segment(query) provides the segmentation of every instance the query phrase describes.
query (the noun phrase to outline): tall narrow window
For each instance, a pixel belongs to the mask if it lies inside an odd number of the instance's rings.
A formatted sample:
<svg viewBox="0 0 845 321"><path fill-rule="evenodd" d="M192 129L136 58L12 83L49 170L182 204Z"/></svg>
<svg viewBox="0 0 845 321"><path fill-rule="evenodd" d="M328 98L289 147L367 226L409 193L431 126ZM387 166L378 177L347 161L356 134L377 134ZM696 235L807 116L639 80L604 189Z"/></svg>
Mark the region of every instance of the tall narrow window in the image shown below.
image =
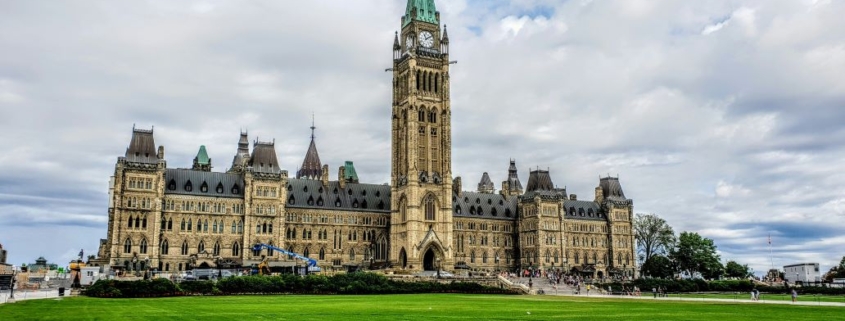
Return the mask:
<svg viewBox="0 0 845 321"><path fill-rule="evenodd" d="M319 252L319 260L325 260L325 249L321 248Z"/></svg>
<svg viewBox="0 0 845 321"><path fill-rule="evenodd" d="M181 255L188 255L188 246L187 241L183 241L183 243L181 247Z"/></svg>
<svg viewBox="0 0 845 321"><path fill-rule="evenodd" d="M215 256L219 256L220 254L220 247L219 242L215 242L213 249L213 255Z"/></svg>
<svg viewBox="0 0 845 321"><path fill-rule="evenodd" d="M131 250L132 244L131 240L127 238L124 243L124 253L131 253Z"/></svg>
<svg viewBox="0 0 845 321"><path fill-rule="evenodd" d="M141 243L140 244L140 251L138 251L142 254L146 254L147 252L147 243L146 239L142 239Z"/></svg>
<svg viewBox="0 0 845 321"><path fill-rule="evenodd" d="M198 246L198 253L200 253L204 251L205 249L204 241L200 241L199 245Z"/></svg>
<svg viewBox="0 0 845 321"><path fill-rule="evenodd" d="M169 242L166 240L164 240L161 245L160 253L164 255L167 255L169 252Z"/></svg>
<svg viewBox="0 0 845 321"><path fill-rule="evenodd" d="M232 247L232 255L236 257L240 255L240 246L238 242L235 242Z"/></svg>
<svg viewBox="0 0 845 321"><path fill-rule="evenodd" d="M430 196L426 198L425 203L425 219L428 220L434 220L435 218L435 201L433 196Z"/></svg>

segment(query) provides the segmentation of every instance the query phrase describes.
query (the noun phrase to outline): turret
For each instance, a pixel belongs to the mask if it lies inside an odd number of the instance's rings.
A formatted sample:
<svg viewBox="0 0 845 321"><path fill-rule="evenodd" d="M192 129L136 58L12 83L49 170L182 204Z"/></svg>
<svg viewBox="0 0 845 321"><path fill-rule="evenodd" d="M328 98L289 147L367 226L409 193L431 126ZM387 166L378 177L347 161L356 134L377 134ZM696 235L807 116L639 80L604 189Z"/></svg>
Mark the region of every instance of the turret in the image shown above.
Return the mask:
<svg viewBox="0 0 845 321"><path fill-rule="evenodd" d="M316 148L314 131L316 127L314 125L312 119L311 133L311 141L301 167L297 172L296 177L298 179L307 179L318 180L322 178L322 165Z"/></svg>
<svg viewBox="0 0 845 321"><path fill-rule="evenodd" d="M201 145L199 150L196 156L193 161L192 169L194 170L210 172L212 167L211 164L211 160L208 156L205 145Z"/></svg>
<svg viewBox="0 0 845 321"><path fill-rule="evenodd" d="M248 163L249 159L249 148L248 133L245 131L241 131L239 140L238 145L238 149L233 159L232 165L229 170L229 172L243 172L244 168Z"/></svg>
<svg viewBox="0 0 845 321"><path fill-rule="evenodd" d="M478 188L477 191L481 193L493 193L494 191L494 185L489 176L487 172L484 172L480 181L478 184Z"/></svg>

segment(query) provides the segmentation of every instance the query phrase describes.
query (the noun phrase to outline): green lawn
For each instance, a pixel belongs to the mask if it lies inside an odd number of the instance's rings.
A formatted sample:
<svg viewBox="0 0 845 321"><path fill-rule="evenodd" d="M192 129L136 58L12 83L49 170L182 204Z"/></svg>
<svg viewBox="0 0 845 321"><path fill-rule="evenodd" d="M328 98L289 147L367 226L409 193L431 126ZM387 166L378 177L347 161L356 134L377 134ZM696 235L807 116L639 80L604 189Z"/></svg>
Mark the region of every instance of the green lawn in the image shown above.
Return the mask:
<svg viewBox="0 0 845 321"><path fill-rule="evenodd" d="M607 320L719 320L845 320L845 307L805 306L791 305L664 301L543 296L509 296L442 294L425 295L311 296L299 295L277 296L222 296L143 299L101 299L82 297L21 301L17 303L0 305L0 320L253 320L414 320L427 319L450 320Z"/></svg>

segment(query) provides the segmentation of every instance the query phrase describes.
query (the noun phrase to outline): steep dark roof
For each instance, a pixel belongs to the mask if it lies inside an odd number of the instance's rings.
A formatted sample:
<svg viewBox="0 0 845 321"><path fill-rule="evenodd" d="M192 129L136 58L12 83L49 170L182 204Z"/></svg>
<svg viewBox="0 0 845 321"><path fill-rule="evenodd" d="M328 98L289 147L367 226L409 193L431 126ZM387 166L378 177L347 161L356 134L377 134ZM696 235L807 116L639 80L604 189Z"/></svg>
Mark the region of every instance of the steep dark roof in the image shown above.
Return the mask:
<svg viewBox="0 0 845 321"><path fill-rule="evenodd" d="M566 212L565 219L586 220L598 220L603 221L607 220L606 213L603 212L598 204L592 201L575 201L567 200L563 202L563 208Z"/></svg>
<svg viewBox="0 0 845 321"><path fill-rule="evenodd" d="M322 182L318 180L300 179L289 179L287 187L288 191L286 203L286 208L320 208L332 210L363 211L373 212L390 213L391 190L389 185L347 183L343 189L337 181L330 181L326 187L322 187Z"/></svg>
<svg viewBox="0 0 845 321"><path fill-rule="evenodd" d="M453 194L453 217L465 217L506 220L516 220L517 216L517 202L518 198L515 196L505 196L500 194L469 192L462 192L461 195Z"/></svg>
<svg viewBox="0 0 845 321"><path fill-rule="evenodd" d="M273 142L260 142L256 141L253 147L253 151L249 164L254 172L269 173L280 173L281 171L278 162Z"/></svg>
<svg viewBox="0 0 845 321"><path fill-rule="evenodd" d="M311 140L309 147L307 151L301 167L297 172L296 178L315 179L321 179L322 175L322 164L319 157L315 143L313 134Z"/></svg>
<svg viewBox="0 0 845 321"><path fill-rule="evenodd" d="M515 164L515 160L511 159L509 168L508 172L508 185L510 191L522 191L523 187L518 177L518 172Z"/></svg>
<svg viewBox="0 0 845 321"><path fill-rule="evenodd" d="M133 128L133 133L130 144L126 151L125 158L127 162L147 163L152 164L157 163L158 159L157 159L155 143L152 129L148 130L138 129Z"/></svg>
<svg viewBox="0 0 845 321"><path fill-rule="evenodd" d="M244 180L242 176L237 174L210 172L186 169L166 169L165 174L165 194L191 195L217 197L239 198L243 198L244 188ZM203 184L206 184L206 189L203 193Z"/></svg>
<svg viewBox="0 0 845 321"><path fill-rule="evenodd" d="M546 191L551 191L555 189L554 185L550 177L548 170L542 170L538 169L530 172L526 192L541 190Z"/></svg>
<svg viewBox="0 0 845 321"><path fill-rule="evenodd" d="M480 181L478 185L478 187L477 191L483 193L492 193L494 190L494 185L489 176L487 172L484 172Z"/></svg>
<svg viewBox="0 0 845 321"><path fill-rule="evenodd" d="M600 179L600 186L602 190L604 198L611 200L620 200L622 201L627 200L621 187L618 177L605 177Z"/></svg>

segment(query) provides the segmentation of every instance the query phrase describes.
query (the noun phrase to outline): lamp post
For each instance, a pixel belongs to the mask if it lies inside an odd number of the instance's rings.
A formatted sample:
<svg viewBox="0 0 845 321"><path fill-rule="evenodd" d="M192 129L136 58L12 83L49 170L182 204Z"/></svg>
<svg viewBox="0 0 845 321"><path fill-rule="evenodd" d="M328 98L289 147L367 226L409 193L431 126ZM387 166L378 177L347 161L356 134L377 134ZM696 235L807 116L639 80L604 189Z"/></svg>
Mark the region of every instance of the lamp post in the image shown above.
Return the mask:
<svg viewBox="0 0 845 321"><path fill-rule="evenodd" d="M12 303L16 302L15 301L14 292L16 281L16 276L17 272L13 267L13 271L12 278L10 284L10 296L7 302Z"/></svg>
<svg viewBox="0 0 845 321"><path fill-rule="evenodd" d="M498 254L497 254L494 259L496 264L496 271L498 274L499 270L499 262L500 258L499 258Z"/></svg>
<svg viewBox="0 0 845 321"><path fill-rule="evenodd" d="M436 271L437 277L439 280L441 276L440 275L441 259L438 257L436 260Z"/></svg>
<svg viewBox="0 0 845 321"><path fill-rule="evenodd" d="M215 259L215 261L218 271L218 280L222 278L222 269L221 264L222 258L221 256L217 256Z"/></svg>

